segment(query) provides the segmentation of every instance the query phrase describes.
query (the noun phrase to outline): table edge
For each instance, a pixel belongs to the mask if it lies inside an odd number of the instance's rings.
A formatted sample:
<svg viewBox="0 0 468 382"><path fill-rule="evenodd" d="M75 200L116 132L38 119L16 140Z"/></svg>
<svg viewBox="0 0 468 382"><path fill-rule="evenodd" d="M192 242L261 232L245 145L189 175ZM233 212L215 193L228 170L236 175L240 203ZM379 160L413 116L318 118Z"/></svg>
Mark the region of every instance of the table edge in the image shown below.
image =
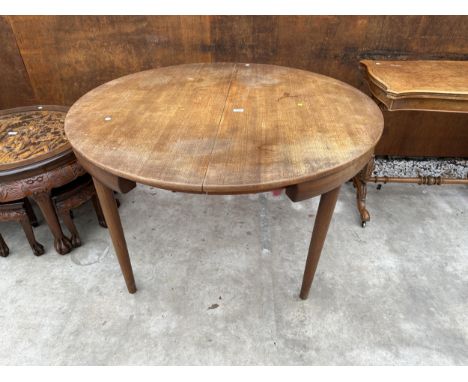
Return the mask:
<svg viewBox="0 0 468 382"><path fill-rule="evenodd" d="M387 96L392 99L416 97L419 98L451 99L457 99L468 100L468 92L453 92L409 91L405 91L401 92L391 88L388 84L384 83L380 77L376 75L374 70L371 68L370 64L378 61L395 62L400 62L393 60L361 60L360 62L361 66L365 69L368 81L371 81L381 89L386 92ZM418 60L421 61L435 61L433 60ZM400 60L403 62L405 60Z"/></svg>

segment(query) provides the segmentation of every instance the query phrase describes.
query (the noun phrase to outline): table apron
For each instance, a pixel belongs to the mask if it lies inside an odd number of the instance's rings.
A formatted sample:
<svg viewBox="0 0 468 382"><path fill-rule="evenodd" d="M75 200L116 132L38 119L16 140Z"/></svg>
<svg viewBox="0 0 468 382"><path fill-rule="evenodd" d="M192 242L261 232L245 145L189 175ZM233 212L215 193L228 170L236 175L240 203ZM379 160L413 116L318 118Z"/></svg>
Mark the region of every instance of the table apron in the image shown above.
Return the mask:
<svg viewBox="0 0 468 382"><path fill-rule="evenodd" d="M7 202L22 199L22 198L45 192L48 193L53 188L62 186L72 181L78 177L86 173L84 168L76 161L55 168L40 174L5 182L1 181L0 184L0 202Z"/></svg>
<svg viewBox="0 0 468 382"><path fill-rule="evenodd" d="M286 187L286 195L294 202L298 202L321 195L338 187L355 176L371 160L373 155L373 150L365 155L360 157L349 166L335 173L325 175L321 178L295 185Z"/></svg>
<svg viewBox="0 0 468 382"><path fill-rule="evenodd" d="M75 150L75 154L79 162L86 170L89 173L95 178L112 190L118 192L122 193L126 193L136 187L136 183L132 181L125 179L107 172L96 166L86 159Z"/></svg>

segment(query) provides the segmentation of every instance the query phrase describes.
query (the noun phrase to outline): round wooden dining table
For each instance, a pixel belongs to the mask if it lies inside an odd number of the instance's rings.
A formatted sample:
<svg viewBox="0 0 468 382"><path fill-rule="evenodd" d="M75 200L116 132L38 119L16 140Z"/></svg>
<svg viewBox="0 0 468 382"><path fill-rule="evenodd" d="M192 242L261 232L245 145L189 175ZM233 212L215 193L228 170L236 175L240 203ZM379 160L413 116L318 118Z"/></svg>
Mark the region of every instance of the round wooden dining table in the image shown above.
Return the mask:
<svg viewBox="0 0 468 382"><path fill-rule="evenodd" d="M323 246L341 185L357 174L370 160L383 129L383 116L378 106L366 95L349 85L332 78L303 70L271 65L240 63L199 63L165 67L136 73L105 83L81 97L70 109L65 119L65 132L80 163L92 175L120 266L129 292L136 293L136 285L125 239L113 191L127 193L139 183L173 191L214 195L256 193L285 188L289 198L295 202L321 195L305 267L300 297L307 299Z"/></svg>

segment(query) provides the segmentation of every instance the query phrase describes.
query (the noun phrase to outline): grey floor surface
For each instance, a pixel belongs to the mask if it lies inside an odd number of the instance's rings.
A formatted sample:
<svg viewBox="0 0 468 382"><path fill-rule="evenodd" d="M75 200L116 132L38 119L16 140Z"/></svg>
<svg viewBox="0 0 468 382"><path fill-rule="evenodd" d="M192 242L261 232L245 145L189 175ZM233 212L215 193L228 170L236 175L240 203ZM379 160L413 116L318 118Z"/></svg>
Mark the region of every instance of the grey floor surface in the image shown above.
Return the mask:
<svg viewBox="0 0 468 382"><path fill-rule="evenodd" d="M373 184L369 189L368 204L372 220L366 229L360 228L352 185L345 184L339 199L333 221L308 302L299 300L298 295L304 264L318 199L293 204L284 195L204 196L175 193L140 186L122 198L121 213L139 291L134 295L127 294L106 229L98 226L90 204L75 211L76 220L84 245L63 257L53 251L51 237L44 223L35 230L38 239L48 251L40 258L33 257L18 224L2 222L0 229L11 249L9 258L0 258L0 364L67 365L166 364L177 365L232 365L249 364L326 365L468 365L468 186L425 187L413 185L386 185L378 192Z"/></svg>

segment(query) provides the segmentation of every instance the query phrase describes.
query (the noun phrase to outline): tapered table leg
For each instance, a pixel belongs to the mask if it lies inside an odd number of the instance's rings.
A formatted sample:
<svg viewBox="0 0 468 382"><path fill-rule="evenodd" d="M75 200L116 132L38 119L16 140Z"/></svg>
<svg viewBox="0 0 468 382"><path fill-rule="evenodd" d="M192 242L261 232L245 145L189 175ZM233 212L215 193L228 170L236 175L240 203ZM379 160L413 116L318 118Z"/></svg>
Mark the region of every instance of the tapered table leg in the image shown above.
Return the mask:
<svg viewBox="0 0 468 382"><path fill-rule="evenodd" d="M93 177L94 184L105 219L113 244L129 293L136 293L136 287L133 272L125 238L115 198L112 190L103 184L97 179Z"/></svg>
<svg viewBox="0 0 468 382"><path fill-rule="evenodd" d="M41 192L33 195L33 199L35 200L39 207L54 237L54 246L57 252L62 255L69 253L73 247L71 241L64 235L57 217L57 215L51 199L49 193L45 192Z"/></svg>
<svg viewBox="0 0 468 382"><path fill-rule="evenodd" d="M321 195L320 201L315 221L307 259L303 277L303 281L300 294L300 298L304 300L308 298L309 293L314 276L319 260L324 243L339 193L340 187Z"/></svg>

